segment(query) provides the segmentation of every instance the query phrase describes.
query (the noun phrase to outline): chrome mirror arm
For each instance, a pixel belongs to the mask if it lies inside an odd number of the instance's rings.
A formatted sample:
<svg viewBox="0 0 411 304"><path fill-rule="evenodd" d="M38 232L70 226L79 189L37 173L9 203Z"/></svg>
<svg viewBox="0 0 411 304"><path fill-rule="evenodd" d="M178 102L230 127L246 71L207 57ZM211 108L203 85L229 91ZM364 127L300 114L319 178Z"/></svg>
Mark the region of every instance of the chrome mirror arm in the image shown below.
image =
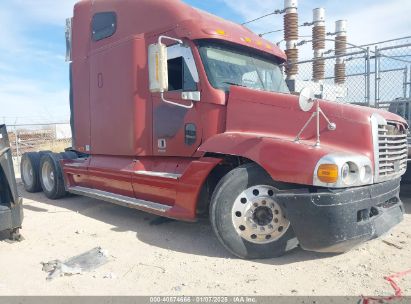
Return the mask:
<svg viewBox="0 0 411 304"><path fill-rule="evenodd" d="M193 108L194 105L192 101L191 104L192 105L186 106L188 105L183 105L172 101L166 100L164 96L164 91L161 92L161 100L166 103L176 106L182 107L188 109L189 109ZM161 44L163 40L169 40L174 41L180 44L184 44L182 40L166 36L161 35L158 39L158 43Z"/></svg>
<svg viewBox="0 0 411 304"><path fill-rule="evenodd" d="M191 102L191 105L187 106L187 105L180 104L172 101L166 100L164 97L164 92L161 92L161 98L163 102L176 106L178 106L184 108L189 109L193 108L194 104L195 103Z"/></svg>
<svg viewBox="0 0 411 304"><path fill-rule="evenodd" d="M170 37L161 35L160 37L159 35L158 42L160 44L162 44L162 40L169 40L177 42L180 44L183 44L183 41L182 40Z"/></svg>
<svg viewBox="0 0 411 304"><path fill-rule="evenodd" d="M320 107L320 103L318 99L313 101L316 102L316 110L314 111L309 119L303 127L296 137L294 141L295 142L299 143L302 134L308 126L312 121L312 120L316 118L316 142L315 147L319 147L321 146L320 137L320 117L322 116L326 121L328 125L328 129L331 131L335 131L337 127L335 123L331 122L327 116L325 114Z"/></svg>

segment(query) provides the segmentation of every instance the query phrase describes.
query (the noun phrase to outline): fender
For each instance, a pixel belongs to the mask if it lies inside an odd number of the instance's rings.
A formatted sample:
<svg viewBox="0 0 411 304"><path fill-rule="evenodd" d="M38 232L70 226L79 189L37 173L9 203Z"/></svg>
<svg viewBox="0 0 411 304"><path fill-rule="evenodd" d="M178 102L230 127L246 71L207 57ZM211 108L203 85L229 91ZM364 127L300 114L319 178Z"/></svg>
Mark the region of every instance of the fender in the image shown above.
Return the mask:
<svg viewBox="0 0 411 304"><path fill-rule="evenodd" d="M202 153L216 153L244 157L251 160L259 165L266 170L275 181L306 185L313 185L313 175L317 162L325 155L329 153L335 152L335 150L324 145L319 148L303 143L297 143L289 140L264 136L260 134L252 133L226 132L212 137L203 144L199 149Z"/></svg>
<svg viewBox="0 0 411 304"><path fill-rule="evenodd" d="M192 162L179 181L176 191L177 191L176 202L172 209L168 211L167 215L168 217L186 221L193 222L197 220L196 211L198 200L202 186L210 173L216 166L222 162L222 159L206 157Z"/></svg>

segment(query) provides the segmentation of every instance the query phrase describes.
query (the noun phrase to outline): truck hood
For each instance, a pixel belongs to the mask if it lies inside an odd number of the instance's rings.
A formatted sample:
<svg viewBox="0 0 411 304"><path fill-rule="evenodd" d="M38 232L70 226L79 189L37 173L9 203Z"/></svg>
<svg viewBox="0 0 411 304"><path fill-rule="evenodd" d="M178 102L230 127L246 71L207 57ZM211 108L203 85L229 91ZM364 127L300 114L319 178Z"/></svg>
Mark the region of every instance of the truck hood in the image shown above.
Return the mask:
<svg viewBox="0 0 411 304"><path fill-rule="evenodd" d="M297 135L315 110L314 108L309 112L300 111L297 95L267 92L232 86L230 92L227 108L227 132L251 133L261 137L270 137L290 141L294 141ZM333 131L328 130L328 125L322 117L320 123L321 147L328 151L339 152L351 152L363 154L373 160L373 152L372 131L370 119L373 114L377 113L387 120L400 122L406 125L405 119L386 111L366 107L321 100L321 108L328 118L337 125L337 129ZM316 140L316 126L314 120L301 135L301 144L314 145Z"/></svg>

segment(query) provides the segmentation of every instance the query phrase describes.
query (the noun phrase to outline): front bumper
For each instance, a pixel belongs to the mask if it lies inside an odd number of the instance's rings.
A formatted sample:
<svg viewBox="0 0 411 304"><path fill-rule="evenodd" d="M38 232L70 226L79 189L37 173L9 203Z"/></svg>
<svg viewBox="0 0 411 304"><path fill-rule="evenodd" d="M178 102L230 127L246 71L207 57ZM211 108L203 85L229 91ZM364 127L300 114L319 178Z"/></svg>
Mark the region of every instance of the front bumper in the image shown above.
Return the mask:
<svg viewBox="0 0 411 304"><path fill-rule="evenodd" d="M365 241L381 236L403 220L404 208L399 196L400 184L400 177L393 180L369 186L339 190L323 189L317 189L316 193L297 193L278 194L277 198L283 207L300 243L301 247L306 250L320 252L345 252Z"/></svg>

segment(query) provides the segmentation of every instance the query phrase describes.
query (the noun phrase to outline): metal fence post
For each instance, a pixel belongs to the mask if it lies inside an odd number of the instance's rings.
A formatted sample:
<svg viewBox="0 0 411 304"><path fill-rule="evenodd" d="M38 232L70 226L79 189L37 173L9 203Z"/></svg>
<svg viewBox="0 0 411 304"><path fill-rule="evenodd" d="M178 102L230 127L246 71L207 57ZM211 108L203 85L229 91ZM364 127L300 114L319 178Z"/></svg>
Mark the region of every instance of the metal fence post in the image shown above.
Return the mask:
<svg viewBox="0 0 411 304"><path fill-rule="evenodd" d="M409 67L409 84L408 82L409 88L408 98L411 99L411 64ZM411 117L410 118L411 120Z"/></svg>
<svg viewBox="0 0 411 304"><path fill-rule="evenodd" d="M403 98L406 99L407 97L408 80L408 69L407 65L404 69L403 74L404 72L403 88Z"/></svg>
<svg viewBox="0 0 411 304"><path fill-rule="evenodd" d="M375 46L375 107L379 108L380 96L380 87L379 89L380 83L380 58L378 46Z"/></svg>
<svg viewBox="0 0 411 304"><path fill-rule="evenodd" d="M370 56L370 49L371 48L367 47L366 54L366 66L365 85L365 101L368 107L369 105L370 107L370 102L371 82L371 78L370 80L371 75Z"/></svg>

